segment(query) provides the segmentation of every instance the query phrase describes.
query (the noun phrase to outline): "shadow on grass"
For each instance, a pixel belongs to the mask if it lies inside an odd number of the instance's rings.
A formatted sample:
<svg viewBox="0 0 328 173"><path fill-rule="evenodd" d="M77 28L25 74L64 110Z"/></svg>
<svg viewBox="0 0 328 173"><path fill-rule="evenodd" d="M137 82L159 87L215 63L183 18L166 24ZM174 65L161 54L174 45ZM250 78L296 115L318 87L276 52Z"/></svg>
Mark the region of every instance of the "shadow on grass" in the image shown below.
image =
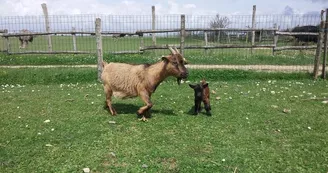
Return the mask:
<svg viewBox="0 0 328 173"><path fill-rule="evenodd" d="M187 113L189 115L193 116L197 116L195 113L195 106L192 106ZM200 115L205 115L210 117L212 115L208 115L205 111L205 108L204 110L202 106L201 110L202 111L197 114Z"/></svg>
<svg viewBox="0 0 328 173"><path fill-rule="evenodd" d="M114 108L118 114L135 114L142 105L137 105L126 103L128 104L117 103L113 103L115 104L112 104ZM162 114L167 115L174 116L178 115L177 114L173 112L175 111L172 109L160 109L152 108L151 111L151 113ZM105 102L104 104L104 109L106 109L110 114L110 112Z"/></svg>

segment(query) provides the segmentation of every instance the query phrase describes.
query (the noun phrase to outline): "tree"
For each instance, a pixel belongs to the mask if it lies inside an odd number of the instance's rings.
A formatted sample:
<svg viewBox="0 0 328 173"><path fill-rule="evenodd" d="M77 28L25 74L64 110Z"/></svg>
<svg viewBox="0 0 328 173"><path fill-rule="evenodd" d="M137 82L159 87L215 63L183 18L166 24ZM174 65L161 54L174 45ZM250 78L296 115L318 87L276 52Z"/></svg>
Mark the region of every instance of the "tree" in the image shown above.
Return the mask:
<svg viewBox="0 0 328 173"><path fill-rule="evenodd" d="M224 28L228 27L231 23L229 18L225 16L220 16L220 14L216 14L216 15L212 21L210 23L210 28ZM214 31L216 32L212 32L209 34L210 38L209 36L209 41L217 41L221 34L218 34L221 32L217 31ZM224 31L223 34L227 35Z"/></svg>
<svg viewBox="0 0 328 173"><path fill-rule="evenodd" d="M229 25L231 24L230 19L228 17L224 16L220 16L220 14L216 14L216 15L212 21L210 23L210 28L225 28Z"/></svg>

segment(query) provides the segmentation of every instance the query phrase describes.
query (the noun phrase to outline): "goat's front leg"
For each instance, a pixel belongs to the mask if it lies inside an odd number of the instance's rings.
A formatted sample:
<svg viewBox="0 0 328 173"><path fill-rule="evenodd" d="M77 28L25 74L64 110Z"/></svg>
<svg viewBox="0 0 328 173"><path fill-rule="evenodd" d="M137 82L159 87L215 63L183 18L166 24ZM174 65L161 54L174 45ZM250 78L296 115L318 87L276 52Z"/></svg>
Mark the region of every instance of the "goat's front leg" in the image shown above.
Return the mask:
<svg viewBox="0 0 328 173"><path fill-rule="evenodd" d="M142 107L137 111L137 115L140 116L142 115L142 118L139 120L146 121L147 121L146 117L150 117L150 109L152 108L153 104L151 102L150 97L150 93L149 93L145 91L141 92L140 95L141 99L145 102L146 105Z"/></svg>
<svg viewBox="0 0 328 173"><path fill-rule="evenodd" d="M198 115L198 114L201 110L201 101L197 99L195 99L194 103L195 101L194 114L194 115Z"/></svg>
<svg viewBox="0 0 328 173"><path fill-rule="evenodd" d="M104 86L104 90L106 97L106 103L112 115L115 116L117 113L115 109L113 108L112 104L111 99L113 92L111 88L109 87L111 86L106 85Z"/></svg>

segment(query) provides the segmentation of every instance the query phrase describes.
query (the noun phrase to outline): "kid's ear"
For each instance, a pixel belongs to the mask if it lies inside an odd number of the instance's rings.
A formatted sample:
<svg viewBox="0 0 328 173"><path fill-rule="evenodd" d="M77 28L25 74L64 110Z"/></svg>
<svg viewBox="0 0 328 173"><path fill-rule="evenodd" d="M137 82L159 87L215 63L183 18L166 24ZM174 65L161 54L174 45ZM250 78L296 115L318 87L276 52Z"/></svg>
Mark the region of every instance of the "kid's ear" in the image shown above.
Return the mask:
<svg viewBox="0 0 328 173"><path fill-rule="evenodd" d="M190 87L194 89L196 86L191 84L189 84Z"/></svg>
<svg viewBox="0 0 328 173"><path fill-rule="evenodd" d="M208 83L204 83L206 84L203 84L203 88L204 88L208 87Z"/></svg>

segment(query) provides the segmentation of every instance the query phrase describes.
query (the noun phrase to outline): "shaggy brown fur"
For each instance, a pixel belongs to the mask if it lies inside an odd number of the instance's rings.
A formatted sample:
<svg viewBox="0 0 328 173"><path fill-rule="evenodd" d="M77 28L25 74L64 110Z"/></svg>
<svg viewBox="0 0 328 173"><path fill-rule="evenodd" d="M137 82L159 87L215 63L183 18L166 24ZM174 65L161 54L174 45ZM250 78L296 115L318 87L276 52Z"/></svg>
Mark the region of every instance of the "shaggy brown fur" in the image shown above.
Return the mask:
<svg viewBox="0 0 328 173"><path fill-rule="evenodd" d="M204 78L201 83L204 87L203 94L203 101L205 109L208 115L211 115L210 110L211 110L210 101L210 90L208 86L208 84L205 80Z"/></svg>
<svg viewBox="0 0 328 173"><path fill-rule="evenodd" d="M140 108L137 112L138 116L142 115L142 119L146 121L146 116L150 116L150 110L153 104L150 99L152 94L156 89L159 84L165 79L170 76L178 78L178 84L181 78L187 78L188 72L185 66L186 62L182 56L177 49L168 48L171 50L172 54L167 56L162 57L162 61L156 63L151 65L134 65L123 63L109 63L103 62L103 71L101 76L103 83L106 96L106 102L109 109L112 115L116 115L117 113L113 107L111 101L111 97L114 96L121 98L128 98L140 96L146 105Z"/></svg>
<svg viewBox="0 0 328 173"><path fill-rule="evenodd" d="M26 47L28 44L28 42L33 42L33 37L32 35L30 36L19 36L20 43L20 47L18 48L26 48ZM21 33L25 34L28 33L26 34L32 33L28 30L25 29L21 30Z"/></svg>

